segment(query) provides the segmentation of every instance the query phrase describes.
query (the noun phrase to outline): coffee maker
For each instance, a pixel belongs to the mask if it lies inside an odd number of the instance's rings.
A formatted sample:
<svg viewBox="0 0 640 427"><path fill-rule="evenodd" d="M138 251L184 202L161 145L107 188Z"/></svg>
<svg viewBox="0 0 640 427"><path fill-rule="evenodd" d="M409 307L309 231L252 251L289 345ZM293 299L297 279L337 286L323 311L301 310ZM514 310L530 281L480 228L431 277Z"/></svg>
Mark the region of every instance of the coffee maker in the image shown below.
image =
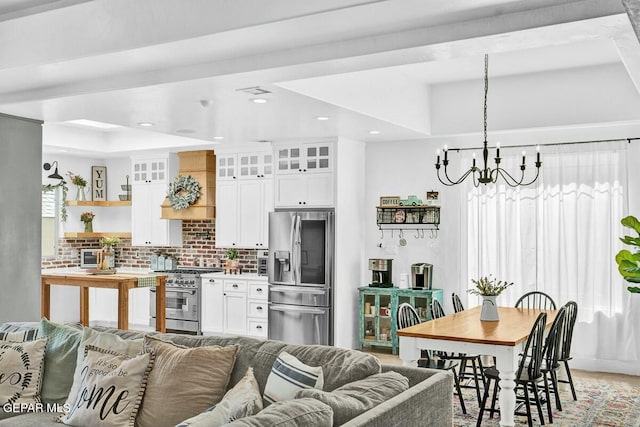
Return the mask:
<svg viewBox="0 0 640 427"><path fill-rule="evenodd" d="M416 263L411 266L412 285L412 289L417 290L432 290L432 283L433 265L426 263Z"/></svg>
<svg viewBox="0 0 640 427"><path fill-rule="evenodd" d="M370 285L372 287L393 287L392 278L392 259L369 259L369 269L372 273L372 277Z"/></svg>

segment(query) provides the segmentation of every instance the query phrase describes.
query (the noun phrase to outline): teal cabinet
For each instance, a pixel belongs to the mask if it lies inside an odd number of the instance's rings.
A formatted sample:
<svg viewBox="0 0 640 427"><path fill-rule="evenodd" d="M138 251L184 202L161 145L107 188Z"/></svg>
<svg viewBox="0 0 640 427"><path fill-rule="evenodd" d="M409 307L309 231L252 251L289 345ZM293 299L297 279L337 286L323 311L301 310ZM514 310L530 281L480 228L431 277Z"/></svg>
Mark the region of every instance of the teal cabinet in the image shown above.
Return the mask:
<svg viewBox="0 0 640 427"><path fill-rule="evenodd" d="M395 287L389 288L361 287L359 291L359 324L360 350L366 346L375 346L391 348L393 354L398 354L398 338L396 332L396 316L399 305L406 302L414 307L423 321L431 320L429 306L434 297L442 303L443 291L439 289L423 290L400 289Z"/></svg>

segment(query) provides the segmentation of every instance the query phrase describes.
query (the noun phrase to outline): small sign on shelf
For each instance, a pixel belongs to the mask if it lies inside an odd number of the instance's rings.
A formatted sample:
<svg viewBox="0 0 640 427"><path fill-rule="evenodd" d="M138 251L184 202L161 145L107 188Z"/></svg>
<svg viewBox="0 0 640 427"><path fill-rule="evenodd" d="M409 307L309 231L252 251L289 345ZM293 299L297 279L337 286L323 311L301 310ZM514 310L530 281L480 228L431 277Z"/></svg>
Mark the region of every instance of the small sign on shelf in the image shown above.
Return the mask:
<svg viewBox="0 0 640 427"><path fill-rule="evenodd" d="M107 201L106 178L107 171L106 166L92 166L91 168L92 178L91 182L92 196L92 201Z"/></svg>

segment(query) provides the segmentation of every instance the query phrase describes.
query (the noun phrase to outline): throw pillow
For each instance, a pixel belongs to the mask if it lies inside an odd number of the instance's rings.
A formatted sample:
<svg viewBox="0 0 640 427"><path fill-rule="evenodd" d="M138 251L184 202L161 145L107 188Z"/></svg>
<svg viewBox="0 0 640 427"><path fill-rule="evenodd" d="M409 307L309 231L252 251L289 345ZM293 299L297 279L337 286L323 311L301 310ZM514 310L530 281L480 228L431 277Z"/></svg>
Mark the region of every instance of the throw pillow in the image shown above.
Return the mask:
<svg viewBox="0 0 640 427"><path fill-rule="evenodd" d="M131 357L136 356L142 352L142 338L131 340L124 340L116 335L105 332L96 331L90 328L84 328L82 332L82 339L78 347L78 356L76 359L76 369L73 375L73 383L69 392L69 397L66 403L71 404L71 397L77 395L80 384L80 373L77 368L81 365L86 353L85 348L90 345L101 348L107 348L113 352L119 353Z"/></svg>
<svg viewBox="0 0 640 427"><path fill-rule="evenodd" d="M254 416L246 417L229 423L226 427L263 427L267 426L288 427L329 427L333 426L333 412L331 408L325 404L317 400L308 398L276 402L264 409ZM381 421L377 425L384 425Z"/></svg>
<svg viewBox="0 0 640 427"><path fill-rule="evenodd" d="M146 392L137 419L137 426L142 427L153 427L161 425L174 425L207 409L220 401L225 393L235 361L237 346L218 347L212 346L189 348L181 346L146 335L144 342L145 348L151 349L156 355L154 368L149 376Z"/></svg>
<svg viewBox="0 0 640 427"><path fill-rule="evenodd" d="M81 364L77 366L75 376L79 382L76 395L69 397L69 411L59 419L65 424L75 426L134 426L137 412L145 390L147 377L153 365L154 357L152 353L146 353L133 357L103 349L88 344L85 349L86 354Z"/></svg>
<svg viewBox="0 0 640 427"><path fill-rule="evenodd" d="M37 338L38 330L36 329L27 329L22 331L10 332L0 332L0 341L20 342L31 341L35 340Z"/></svg>
<svg viewBox="0 0 640 427"><path fill-rule="evenodd" d="M65 403L73 383L73 375L76 367L77 351L80 342L82 338L82 331L74 327L51 322L44 317L40 323L38 336L47 338L47 345L45 353L44 370L41 395L44 403L52 403L61 404Z"/></svg>
<svg viewBox="0 0 640 427"><path fill-rule="evenodd" d="M22 403L41 403L40 396L42 373L47 338L43 338L35 341L19 342L0 341L0 408L5 404Z"/></svg>
<svg viewBox="0 0 640 427"><path fill-rule="evenodd" d="M230 390L225 395L221 402L198 415L180 423L175 427L208 427L225 425L232 421L256 414L263 409L262 399L260 393L259 387L253 373L253 368L248 368L244 377Z"/></svg>
<svg viewBox="0 0 640 427"><path fill-rule="evenodd" d="M396 372L390 371L384 373L372 375L370 377L347 384L331 392L326 392L321 390L307 389L298 392L295 398L314 398L326 404L332 408L333 412L334 425L341 425L384 402L409 389L409 382L407 378Z"/></svg>
<svg viewBox="0 0 640 427"><path fill-rule="evenodd" d="M322 389L324 381L322 367L312 367L303 363L293 356L286 352L282 352L277 358L267 379L263 397L264 401L269 404L280 401L293 399L299 390L310 388Z"/></svg>

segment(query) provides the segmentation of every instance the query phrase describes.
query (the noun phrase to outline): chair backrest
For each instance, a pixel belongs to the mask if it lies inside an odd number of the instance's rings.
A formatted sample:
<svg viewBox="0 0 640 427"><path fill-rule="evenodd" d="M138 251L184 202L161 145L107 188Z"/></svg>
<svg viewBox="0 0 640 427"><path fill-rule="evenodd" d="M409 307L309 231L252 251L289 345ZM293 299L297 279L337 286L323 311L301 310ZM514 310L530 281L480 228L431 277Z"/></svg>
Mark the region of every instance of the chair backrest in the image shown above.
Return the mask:
<svg viewBox="0 0 640 427"><path fill-rule="evenodd" d="M545 364L548 369L553 369L558 366L558 362L561 349L561 341L566 322L566 307L563 306L557 313L555 318L546 336L544 347L544 357Z"/></svg>
<svg viewBox="0 0 640 427"><path fill-rule="evenodd" d="M435 319L446 316L445 315L444 310L441 304L438 299L433 298L431 304L431 319Z"/></svg>
<svg viewBox="0 0 640 427"><path fill-rule="evenodd" d="M521 378L522 372L526 369L528 373L528 377L533 380L541 377L541 368L543 357L544 333L547 315L545 312L539 314L533 325L524 347L516 376L516 378Z"/></svg>
<svg viewBox="0 0 640 427"><path fill-rule="evenodd" d="M562 334L561 343L560 360L569 360L571 347L572 337L574 326L576 322L578 309L576 301L569 301L562 307L566 309L566 317Z"/></svg>
<svg viewBox="0 0 640 427"><path fill-rule="evenodd" d="M457 313L465 310L460 298L456 293L452 293L452 301L454 309L454 312Z"/></svg>
<svg viewBox="0 0 640 427"><path fill-rule="evenodd" d="M409 303L403 303L399 306L396 318L396 323L397 329L400 329L412 326L421 323L421 321L416 311Z"/></svg>
<svg viewBox="0 0 640 427"><path fill-rule="evenodd" d="M516 308L524 308L547 309L556 309L556 305L552 298L547 294L543 292L539 291L532 291L526 293L520 297L517 301L515 305Z"/></svg>

